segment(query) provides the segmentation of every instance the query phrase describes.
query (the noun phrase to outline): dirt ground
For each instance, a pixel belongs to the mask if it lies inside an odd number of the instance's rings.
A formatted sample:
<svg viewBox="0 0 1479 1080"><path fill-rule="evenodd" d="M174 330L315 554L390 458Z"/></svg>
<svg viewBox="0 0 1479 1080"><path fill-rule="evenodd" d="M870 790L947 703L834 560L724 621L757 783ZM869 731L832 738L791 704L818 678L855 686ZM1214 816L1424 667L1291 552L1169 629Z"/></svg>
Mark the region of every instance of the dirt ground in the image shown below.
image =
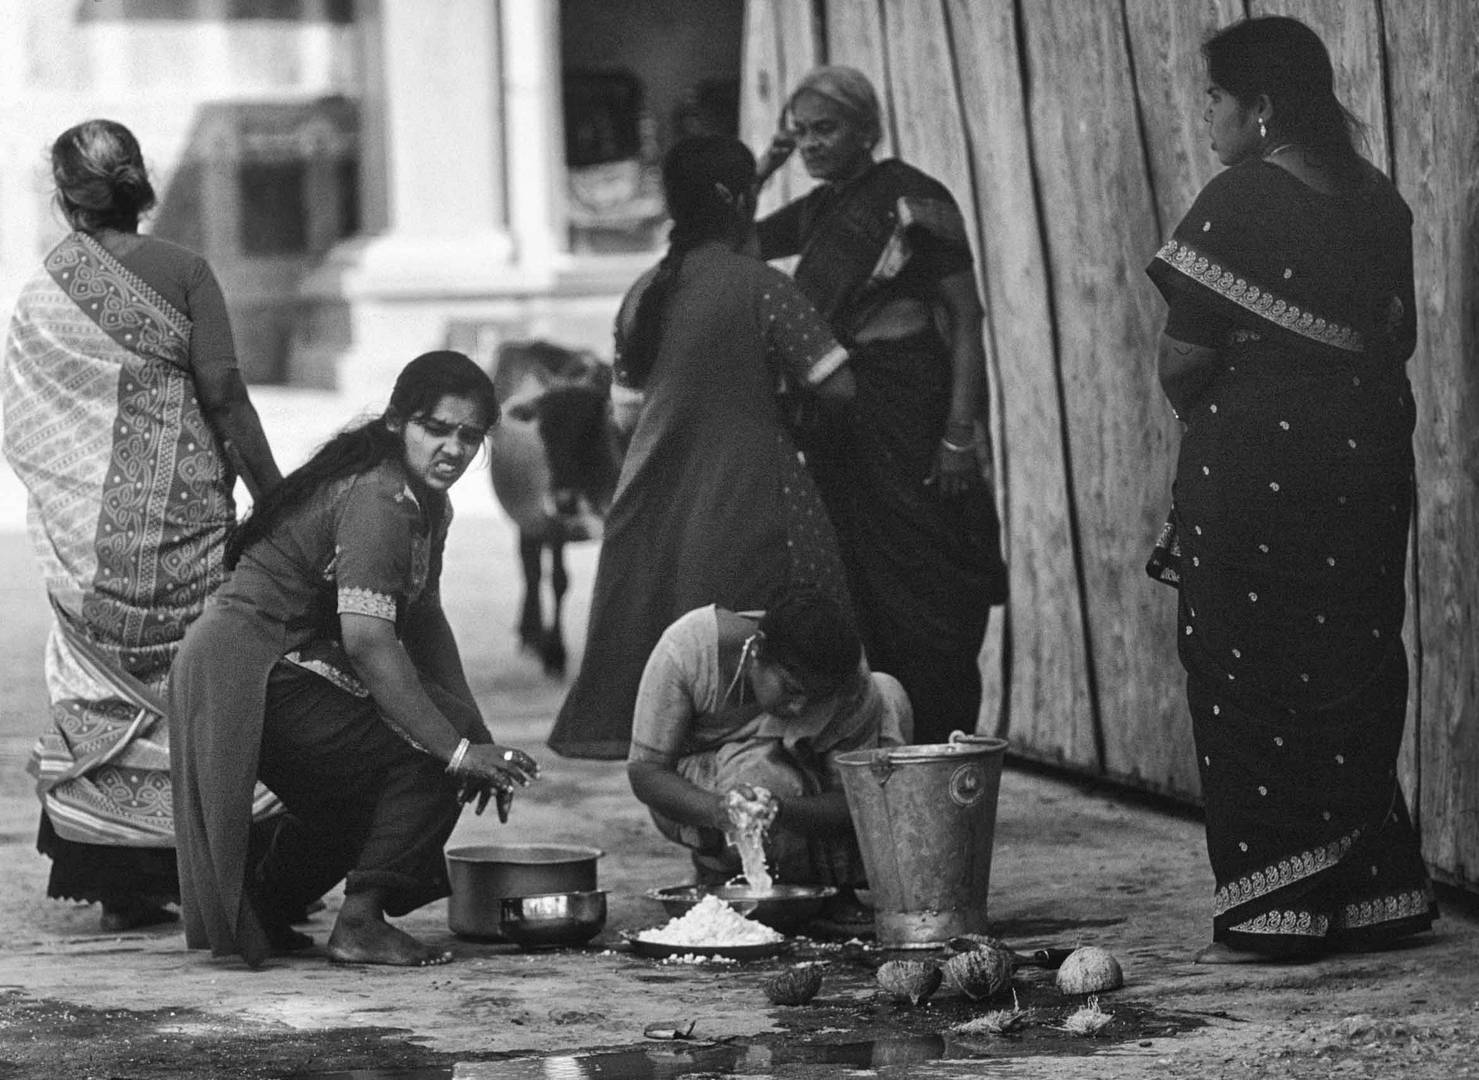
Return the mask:
<svg viewBox="0 0 1479 1080"><path fill-rule="evenodd" d="M444 902L413 913L400 924L454 950L453 965L414 971L335 966L314 952L255 971L186 950L176 927L102 935L95 908L46 900L47 862L34 851L36 805L23 766L45 706L38 659L47 611L22 534L13 479L0 473L0 678L0 1078L426 1078L908 1075L1074 1077L1479 1077L1479 919L1471 902L1447 895L1436 931L1406 948L1295 966L1205 969L1189 962L1208 934L1211 880L1196 820L1110 791L1024 769L1009 768L1002 785L989 907L994 931L1020 949L1098 943L1118 955L1127 983L1098 1002L1113 1018L1096 1038L1072 1037L1058 1027L1078 1002L1060 994L1044 971L1019 970L1015 986L1030 1023L1016 1035L967 1038L948 1029L1012 1001L975 1004L943 988L920 1009L896 1005L879 990L872 968L886 957L871 946L796 940L776 958L740 964L686 964L645 959L627 952L621 932L659 925L667 916L645 891L688 880L687 860L660 838L630 794L619 764L561 760L542 746L563 689L517 650L512 631L518 595L513 539L475 472L460 489L444 590L478 696L498 735L541 756L546 776L516 804L510 824L467 814L451 843L566 841L600 847L599 883L610 899L607 928L586 948L533 953L460 939L448 932ZM310 439L337 402L281 392L258 395L270 435L288 445ZM823 989L807 1007L773 1007L761 991L764 978L798 962L824 963ZM577 656L595 555L590 546L574 552L568 623ZM306 928L322 943L339 898ZM691 1025L686 1039L660 1038Z"/></svg>

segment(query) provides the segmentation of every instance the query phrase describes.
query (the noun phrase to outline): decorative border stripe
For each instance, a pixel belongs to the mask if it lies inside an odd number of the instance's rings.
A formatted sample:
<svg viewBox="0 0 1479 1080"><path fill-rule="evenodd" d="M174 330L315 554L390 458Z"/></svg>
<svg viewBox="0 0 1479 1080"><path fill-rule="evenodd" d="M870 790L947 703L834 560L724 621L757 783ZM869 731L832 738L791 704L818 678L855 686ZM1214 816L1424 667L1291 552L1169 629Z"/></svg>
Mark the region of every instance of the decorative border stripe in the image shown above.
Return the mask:
<svg viewBox="0 0 1479 1080"><path fill-rule="evenodd" d="M340 587L337 592L337 609L339 614L348 613L366 615L392 622L396 622L397 608L395 597L364 588Z"/></svg>
<svg viewBox="0 0 1479 1080"><path fill-rule="evenodd" d="M1167 241L1157 253L1155 258L1253 314L1287 330L1324 345L1354 353L1365 352L1365 344L1361 334L1352 327L1317 316L1234 274L1187 244L1174 238Z"/></svg>
<svg viewBox="0 0 1479 1080"><path fill-rule="evenodd" d="M1214 913L1219 916L1236 907L1333 867L1343 858L1360 836L1360 830L1353 831L1324 846L1300 853L1218 888L1214 895Z"/></svg>
<svg viewBox="0 0 1479 1080"><path fill-rule="evenodd" d="M1390 895L1347 904L1335 917L1335 926L1342 929L1361 929L1389 922L1421 916L1432 910L1433 896L1428 888L1418 888Z"/></svg>
<svg viewBox="0 0 1479 1080"><path fill-rule="evenodd" d="M1327 916L1314 914L1308 911L1271 910L1239 924L1229 927L1229 931L1248 934L1293 935L1324 938L1329 930L1330 920Z"/></svg>

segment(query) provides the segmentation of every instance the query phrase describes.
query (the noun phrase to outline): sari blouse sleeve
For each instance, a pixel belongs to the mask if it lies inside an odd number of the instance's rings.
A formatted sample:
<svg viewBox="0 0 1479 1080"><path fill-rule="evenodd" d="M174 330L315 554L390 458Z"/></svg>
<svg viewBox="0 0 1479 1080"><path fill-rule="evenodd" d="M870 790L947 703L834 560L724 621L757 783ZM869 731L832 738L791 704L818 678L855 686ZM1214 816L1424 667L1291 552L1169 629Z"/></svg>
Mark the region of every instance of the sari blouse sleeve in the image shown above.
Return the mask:
<svg viewBox="0 0 1479 1080"><path fill-rule="evenodd" d="M418 546L427 555L419 506L409 489L379 474L373 473L357 478L346 493L338 518L335 533L334 573L338 613L360 614L395 622L402 606L418 596L429 575L429 560L417 559Z"/></svg>
<svg viewBox="0 0 1479 1080"><path fill-rule="evenodd" d="M192 324L190 347L191 366L196 371L214 367L239 368L228 311L222 290L216 277L204 258L196 257L190 268L186 285L186 297Z"/></svg>
<svg viewBox="0 0 1479 1080"><path fill-rule="evenodd" d="M698 622L685 616L667 629L655 646L644 668L635 703L628 762L647 762L674 768L686 749L700 705L694 697L699 677L701 643Z"/></svg>
<svg viewBox="0 0 1479 1080"><path fill-rule="evenodd" d="M837 341L828 325L793 281L778 271L767 268L759 293L759 315L767 353L791 381L803 386L816 387L841 368L848 358L847 352Z"/></svg>

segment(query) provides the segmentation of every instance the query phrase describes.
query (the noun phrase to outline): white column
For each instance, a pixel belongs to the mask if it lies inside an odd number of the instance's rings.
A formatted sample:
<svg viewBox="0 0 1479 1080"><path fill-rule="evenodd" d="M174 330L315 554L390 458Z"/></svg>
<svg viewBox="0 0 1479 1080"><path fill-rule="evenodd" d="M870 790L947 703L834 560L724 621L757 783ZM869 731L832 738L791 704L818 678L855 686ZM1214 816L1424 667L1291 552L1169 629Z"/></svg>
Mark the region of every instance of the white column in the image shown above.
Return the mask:
<svg viewBox="0 0 1479 1080"><path fill-rule="evenodd" d="M500 4L482 0L381 0L366 13L377 7L379 56L369 59L366 72L380 84L368 89L367 125L381 121L385 231L360 250L356 268L342 279L348 295L465 295L485 292L507 274L513 247L506 225L502 156L502 76Z"/></svg>
<svg viewBox="0 0 1479 1080"><path fill-rule="evenodd" d="M558 253L563 250L565 182L558 5L547 0L501 0L504 56L504 121L507 148L508 218L516 247L516 258L524 271L547 281Z"/></svg>

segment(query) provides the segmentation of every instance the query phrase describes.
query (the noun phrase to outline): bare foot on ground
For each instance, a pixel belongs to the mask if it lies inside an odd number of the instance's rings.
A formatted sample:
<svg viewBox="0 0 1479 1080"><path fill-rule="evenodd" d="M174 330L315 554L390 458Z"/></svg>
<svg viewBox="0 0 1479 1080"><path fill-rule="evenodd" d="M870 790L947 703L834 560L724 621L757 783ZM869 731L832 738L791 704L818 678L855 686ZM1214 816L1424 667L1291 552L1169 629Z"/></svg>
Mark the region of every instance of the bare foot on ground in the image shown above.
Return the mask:
<svg viewBox="0 0 1479 1080"><path fill-rule="evenodd" d="M1251 951L1238 949L1221 942L1215 942L1200 950L1195 956L1193 962L1198 964L1215 965L1254 964L1283 964L1309 962L1319 958L1317 954L1276 956Z"/></svg>
<svg viewBox="0 0 1479 1080"><path fill-rule="evenodd" d="M446 964L452 960L452 952L433 948L378 918L345 917L342 910L325 948L331 959L340 963L373 964L414 967Z"/></svg>
<svg viewBox="0 0 1479 1080"><path fill-rule="evenodd" d="M179 917L177 913L145 898L129 898L113 901L103 901L99 925L102 932L116 933L134 929L176 922Z"/></svg>

